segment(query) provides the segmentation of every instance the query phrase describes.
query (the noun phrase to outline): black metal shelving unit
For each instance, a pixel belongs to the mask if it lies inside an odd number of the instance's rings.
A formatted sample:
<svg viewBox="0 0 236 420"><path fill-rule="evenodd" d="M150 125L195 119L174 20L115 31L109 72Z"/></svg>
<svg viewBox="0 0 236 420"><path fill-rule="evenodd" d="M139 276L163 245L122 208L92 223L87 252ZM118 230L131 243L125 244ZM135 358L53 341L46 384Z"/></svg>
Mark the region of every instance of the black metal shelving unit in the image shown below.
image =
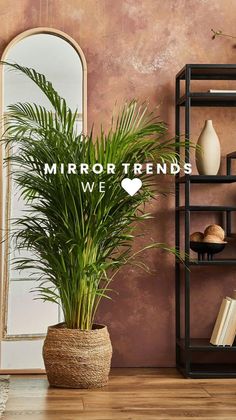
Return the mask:
<svg viewBox="0 0 236 420"><path fill-rule="evenodd" d="M189 175L181 176L177 173L175 186L176 194L175 203L176 207L175 214L175 227L176 249L181 251L180 246L181 229L180 224L181 213L184 217L184 244L185 260L183 265L176 257L175 271L176 277L176 366L187 378L236 378L236 345L229 347L212 346L209 339L199 338L192 338L190 328L190 308L191 272L195 266L220 266L229 265L236 266L236 258L207 260L199 261L190 259L190 217L192 212L210 211L225 214L225 224L227 236L231 236L231 216L236 207L228 206L222 206L190 205L190 196L192 184L224 184L236 182L236 176L231 174L231 161L236 158L236 151L227 155L227 162L226 175L207 176L197 175ZM222 65L187 64L176 76L176 100L175 105L176 134L177 138L185 132L185 140L190 139L190 117L191 107L236 107L236 93L223 93L191 92L191 80L236 80L236 65ZM184 108L185 120L185 128L180 127L180 118L181 108ZM190 156L189 146L185 146L185 162L189 164ZM184 205L180 205L180 188L184 188ZM184 301L182 314L181 296L182 284ZM181 332L181 322L183 318L185 326ZM213 357L217 355L217 362ZM182 88L181 82L184 86L184 92ZM176 151L180 151L177 146Z"/></svg>

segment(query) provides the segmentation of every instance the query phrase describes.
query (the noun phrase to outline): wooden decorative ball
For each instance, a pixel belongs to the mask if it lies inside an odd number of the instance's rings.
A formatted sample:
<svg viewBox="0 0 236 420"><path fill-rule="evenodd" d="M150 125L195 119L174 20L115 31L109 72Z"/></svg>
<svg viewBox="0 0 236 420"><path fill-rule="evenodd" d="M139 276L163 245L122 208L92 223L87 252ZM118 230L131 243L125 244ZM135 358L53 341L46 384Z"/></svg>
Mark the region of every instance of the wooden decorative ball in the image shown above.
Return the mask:
<svg viewBox="0 0 236 420"><path fill-rule="evenodd" d="M203 236L212 235L221 239L221 241L223 241L225 236L225 233L221 226L220 226L216 224L212 224L214 225L210 225L205 229L204 234L205 235Z"/></svg>
<svg viewBox="0 0 236 420"><path fill-rule="evenodd" d="M190 237L190 241L195 242L202 242L204 237L204 234L201 232L195 232L191 234Z"/></svg>
<svg viewBox="0 0 236 420"><path fill-rule="evenodd" d="M210 243L222 243L225 241L223 241L218 237L220 236L216 236L211 234L208 234L204 236L203 242Z"/></svg>

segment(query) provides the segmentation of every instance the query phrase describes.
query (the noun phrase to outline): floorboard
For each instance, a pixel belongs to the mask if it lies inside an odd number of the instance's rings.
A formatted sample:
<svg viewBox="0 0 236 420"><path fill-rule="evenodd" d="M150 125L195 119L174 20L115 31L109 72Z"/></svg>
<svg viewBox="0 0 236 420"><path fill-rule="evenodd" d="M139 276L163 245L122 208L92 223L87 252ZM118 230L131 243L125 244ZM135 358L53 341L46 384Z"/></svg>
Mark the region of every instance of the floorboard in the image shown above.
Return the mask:
<svg viewBox="0 0 236 420"><path fill-rule="evenodd" d="M102 389L90 390L60 389L50 388L45 375L16 375L10 377L10 391L6 409L3 419L9 420L141 420L168 419L172 418L181 419L236 419L236 379L197 380L185 379L174 369L157 369L153 368L147 369L112 369L109 384Z"/></svg>

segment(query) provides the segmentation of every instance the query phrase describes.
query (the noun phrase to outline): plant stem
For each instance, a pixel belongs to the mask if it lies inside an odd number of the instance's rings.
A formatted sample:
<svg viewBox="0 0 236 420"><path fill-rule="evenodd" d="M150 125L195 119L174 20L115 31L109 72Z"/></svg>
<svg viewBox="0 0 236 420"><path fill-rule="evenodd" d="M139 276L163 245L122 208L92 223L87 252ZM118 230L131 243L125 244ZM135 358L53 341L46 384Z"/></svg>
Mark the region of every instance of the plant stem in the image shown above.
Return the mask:
<svg viewBox="0 0 236 420"><path fill-rule="evenodd" d="M223 33L221 30L216 31L212 29L211 28L211 32L213 32L213 33L212 39L214 39L218 36L228 37L229 38L236 39L236 36L235 36L228 34Z"/></svg>

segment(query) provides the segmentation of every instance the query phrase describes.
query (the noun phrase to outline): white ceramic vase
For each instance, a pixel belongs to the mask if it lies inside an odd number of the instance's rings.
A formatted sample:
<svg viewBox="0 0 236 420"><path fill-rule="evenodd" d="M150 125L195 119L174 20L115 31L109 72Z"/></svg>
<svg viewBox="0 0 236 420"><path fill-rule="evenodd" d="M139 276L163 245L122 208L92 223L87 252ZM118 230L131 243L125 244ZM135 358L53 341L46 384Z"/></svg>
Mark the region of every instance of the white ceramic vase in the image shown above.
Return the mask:
<svg viewBox="0 0 236 420"><path fill-rule="evenodd" d="M220 166L221 154L220 144L219 139L216 133L211 120L206 120L202 131L199 137L197 144L200 147L196 149L196 163L197 169L200 175L217 175Z"/></svg>

